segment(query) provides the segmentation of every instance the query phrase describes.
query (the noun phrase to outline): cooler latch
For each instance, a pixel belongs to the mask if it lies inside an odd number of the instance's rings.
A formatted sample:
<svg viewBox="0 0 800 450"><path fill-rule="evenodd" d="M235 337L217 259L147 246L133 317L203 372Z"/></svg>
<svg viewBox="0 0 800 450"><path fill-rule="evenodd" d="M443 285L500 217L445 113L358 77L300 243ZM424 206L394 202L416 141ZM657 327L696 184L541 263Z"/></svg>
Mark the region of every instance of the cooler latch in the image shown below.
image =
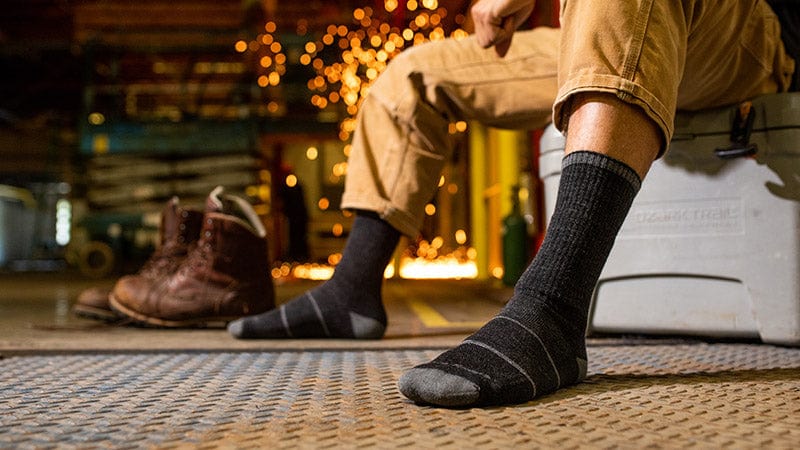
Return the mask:
<svg viewBox="0 0 800 450"><path fill-rule="evenodd" d="M740 104L736 111L731 130L730 138L731 144L727 147L714 149L715 155L723 159L731 159L741 157L747 157L755 155L758 151L757 144L749 142L753 126L755 115L755 110L752 106L752 102L747 101Z"/></svg>

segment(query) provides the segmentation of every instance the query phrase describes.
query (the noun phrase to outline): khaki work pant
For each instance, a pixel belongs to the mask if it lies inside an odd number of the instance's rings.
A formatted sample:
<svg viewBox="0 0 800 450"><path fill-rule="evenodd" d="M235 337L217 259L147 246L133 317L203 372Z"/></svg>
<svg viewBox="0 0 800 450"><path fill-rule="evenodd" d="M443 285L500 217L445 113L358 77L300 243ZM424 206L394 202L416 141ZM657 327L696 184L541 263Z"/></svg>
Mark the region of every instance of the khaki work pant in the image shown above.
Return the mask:
<svg viewBox="0 0 800 450"><path fill-rule="evenodd" d="M501 59L492 49L481 49L473 38L438 41L410 48L398 55L372 87L359 112L349 160L342 208L374 211L403 234L415 238L422 223L424 205L433 198L444 163L453 151L454 141L447 128L451 122L472 119L497 128L536 129L545 126L553 117L560 130L566 130L569 99L578 92L607 92L641 107L663 131L665 143L672 137L675 109L694 110L736 103L760 94L784 91L788 86L795 63L784 54L777 18L763 1L622 0L603 3L575 0L562 0L562 29L541 28L515 33L509 53Z"/></svg>

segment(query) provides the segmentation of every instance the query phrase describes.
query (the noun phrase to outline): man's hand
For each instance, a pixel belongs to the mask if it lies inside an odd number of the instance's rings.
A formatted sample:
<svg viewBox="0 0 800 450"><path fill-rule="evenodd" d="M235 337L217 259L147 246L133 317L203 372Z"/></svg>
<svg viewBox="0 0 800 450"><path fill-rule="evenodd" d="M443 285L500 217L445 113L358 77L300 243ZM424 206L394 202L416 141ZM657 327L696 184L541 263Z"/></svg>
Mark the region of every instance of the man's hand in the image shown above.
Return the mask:
<svg viewBox="0 0 800 450"><path fill-rule="evenodd" d="M472 8L471 13L474 21L476 38L482 47L487 48L494 46L498 55L502 57L507 53L514 32L531 14L535 4L535 0L479 0Z"/></svg>

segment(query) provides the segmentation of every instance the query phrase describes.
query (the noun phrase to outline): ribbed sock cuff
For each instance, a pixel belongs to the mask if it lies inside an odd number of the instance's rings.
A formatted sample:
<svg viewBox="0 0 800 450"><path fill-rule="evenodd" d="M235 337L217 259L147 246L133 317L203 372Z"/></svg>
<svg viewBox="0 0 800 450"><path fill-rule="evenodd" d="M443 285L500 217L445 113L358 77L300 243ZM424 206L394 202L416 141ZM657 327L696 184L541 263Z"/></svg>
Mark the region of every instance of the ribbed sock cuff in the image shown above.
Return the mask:
<svg viewBox="0 0 800 450"><path fill-rule="evenodd" d="M575 151L566 156L562 161L562 170L568 166L574 164L586 164L601 168L618 175L630 183L636 193L641 188L641 180L637 173L628 165L618 160L597 152L587 151Z"/></svg>

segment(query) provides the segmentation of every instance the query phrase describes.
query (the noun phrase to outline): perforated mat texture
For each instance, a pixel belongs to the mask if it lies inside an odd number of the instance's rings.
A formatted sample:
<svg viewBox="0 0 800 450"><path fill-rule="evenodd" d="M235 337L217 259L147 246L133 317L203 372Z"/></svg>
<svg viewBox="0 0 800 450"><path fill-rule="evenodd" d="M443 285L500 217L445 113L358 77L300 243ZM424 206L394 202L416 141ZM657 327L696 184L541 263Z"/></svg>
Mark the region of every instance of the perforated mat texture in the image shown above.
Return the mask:
<svg viewBox="0 0 800 450"><path fill-rule="evenodd" d="M440 350L407 350L231 353L139 353L15 356L0 360L0 448L505 448L797 448L800 443L800 349L744 344L622 345L601 343L590 346L590 377L585 383L523 405L477 409L449 410L413 405L398 392L395 381L405 369L434 357Z"/></svg>

